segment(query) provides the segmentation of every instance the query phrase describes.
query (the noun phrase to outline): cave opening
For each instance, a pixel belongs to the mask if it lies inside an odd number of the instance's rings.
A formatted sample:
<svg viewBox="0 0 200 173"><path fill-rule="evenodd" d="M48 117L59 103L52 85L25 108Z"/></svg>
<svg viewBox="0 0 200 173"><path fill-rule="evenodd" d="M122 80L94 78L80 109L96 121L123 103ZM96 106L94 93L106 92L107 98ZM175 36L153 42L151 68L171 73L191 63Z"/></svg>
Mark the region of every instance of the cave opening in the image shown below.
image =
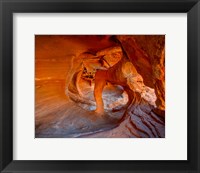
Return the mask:
<svg viewBox="0 0 200 173"><path fill-rule="evenodd" d="M116 65L121 61L123 56L121 47L109 47L98 52L94 54L89 52L83 53L79 56L82 57L78 60L76 60L75 69L72 65L72 71L73 75L70 83L66 87L67 92L66 93L67 96L70 96L71 99L81 107L89 111L94 111L97 107L94 94L95 86L96 84L98 87L98 80L102 79L95 79L95 75L98 70L102 70L102 72L107 71L112 67L118 66ZM102 90L102 98L104 106L104 113L112 112L116 112L125 109L130 103L133 98L132 98L122 85L117 83L112 83L108 81L105 81L105 85ZM127 67L123 68L122 66L122 73L126 73L126 78L127 75L131 76L126 79L126 83L130 83L131 87L130 89L134 92L138 92L141 96L143 98L151 105L156 106L155 102L157 98L154 89L144 85L142 76L139 74L132 74L131 67ZM105 78L104 74L99 78ZM77 64L81 64L77 67ZM103 57L102 52L104 52Z"/></svg>

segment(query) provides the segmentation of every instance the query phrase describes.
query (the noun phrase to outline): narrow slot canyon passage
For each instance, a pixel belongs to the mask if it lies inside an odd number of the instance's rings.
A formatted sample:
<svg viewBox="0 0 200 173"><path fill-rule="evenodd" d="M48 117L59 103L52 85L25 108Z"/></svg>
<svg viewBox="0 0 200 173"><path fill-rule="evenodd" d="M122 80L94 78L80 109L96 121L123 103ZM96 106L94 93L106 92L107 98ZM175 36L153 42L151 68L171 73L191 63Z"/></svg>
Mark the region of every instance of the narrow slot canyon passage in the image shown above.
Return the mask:
<svg viewBox="0 0 200 173"><path fill-rule="evenodd" d="M77 137L84 138L165 138L165 35L65 35L35 35L35 138L73 138Z"/></svg>

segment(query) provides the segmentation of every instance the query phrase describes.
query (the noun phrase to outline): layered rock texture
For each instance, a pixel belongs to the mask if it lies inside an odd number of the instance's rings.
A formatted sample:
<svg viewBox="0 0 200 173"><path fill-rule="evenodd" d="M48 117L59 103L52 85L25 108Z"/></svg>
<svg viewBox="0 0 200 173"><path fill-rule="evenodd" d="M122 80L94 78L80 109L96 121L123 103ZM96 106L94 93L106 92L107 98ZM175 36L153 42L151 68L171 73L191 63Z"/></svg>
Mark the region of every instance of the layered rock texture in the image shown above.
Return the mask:
<svg viewBox="0 0 200 173"><path fill-rule="evenodd" d="M129 36L124 35L112 36L94 36L36 36L36 113L35 117L36 125L36 137L111 137L116 138L120 137L145 138L154 138L165 137L165 36L160 35L148 36L138 36L133 35Z"/></svg>
<svg viewBox="0 0 200 173"><path fill-rule="evenodd" d="M120 41L125 53L126 53L130 60L134 65L143 78L146 85L150 87L155 89L155 92L157 96L156 104L157 106L157 111L160 112L160 115L165 116L165 36L117 36L118 40Z"/></svg>

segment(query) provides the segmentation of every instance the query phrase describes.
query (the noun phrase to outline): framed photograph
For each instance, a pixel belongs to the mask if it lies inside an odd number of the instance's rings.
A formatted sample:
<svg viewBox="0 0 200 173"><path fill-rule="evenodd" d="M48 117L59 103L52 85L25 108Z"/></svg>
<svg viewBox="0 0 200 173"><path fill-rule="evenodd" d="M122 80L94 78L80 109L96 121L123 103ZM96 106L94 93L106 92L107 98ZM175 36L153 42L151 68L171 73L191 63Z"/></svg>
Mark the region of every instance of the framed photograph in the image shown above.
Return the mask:
<svg viewBox="0 0 200 173"><path fill-rule="evenodd" d="M199 40L199 17L200 5L198 0L191 1L187 0L166 1L104 0L85 1L55 0L0 0L0 7L0 56L1 82L0 89L1 107L0 150L1 172L106 172L192 172L196 173L200 171L200 122L198 105L199 101Z"/></svg>

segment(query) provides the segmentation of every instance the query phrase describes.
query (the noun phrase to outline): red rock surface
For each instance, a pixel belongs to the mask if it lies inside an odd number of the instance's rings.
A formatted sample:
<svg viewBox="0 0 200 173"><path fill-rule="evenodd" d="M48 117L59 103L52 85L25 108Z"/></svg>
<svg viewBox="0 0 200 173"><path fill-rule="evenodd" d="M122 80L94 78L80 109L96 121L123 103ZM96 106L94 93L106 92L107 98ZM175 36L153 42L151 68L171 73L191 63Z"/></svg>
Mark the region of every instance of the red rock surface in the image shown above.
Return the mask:
<svg viewBox="0 0 200 173"><path fill-rule="evenodd" d="M157 96L157 100L156 102L157 108L157 112L162 116L166 115L165 114L165 36L158 36L154 35L156 36L117 36L117 39L120 41L123 48L125 52L138 71L142 76L144 80L145 85L155 89L155 92Z"/></svg>
<svg viewBox="0 0 200 173"><path fill-rule="evenodd" d="M36 137L165 137L165 121L164 116L165 104L164 47L164 36L80 36L36 36L36 101L35 110ZM95 112L96 107L96 103L94 95L95 85L95 81L101 80L96 76L97 70L109 72L109 80L104 75L100 75L101 79L107 81L101 95L104 103L104 111L100 114ZM122 82L118 82L121 75ZM120 40L120 45L116 40Z"/></svg>

